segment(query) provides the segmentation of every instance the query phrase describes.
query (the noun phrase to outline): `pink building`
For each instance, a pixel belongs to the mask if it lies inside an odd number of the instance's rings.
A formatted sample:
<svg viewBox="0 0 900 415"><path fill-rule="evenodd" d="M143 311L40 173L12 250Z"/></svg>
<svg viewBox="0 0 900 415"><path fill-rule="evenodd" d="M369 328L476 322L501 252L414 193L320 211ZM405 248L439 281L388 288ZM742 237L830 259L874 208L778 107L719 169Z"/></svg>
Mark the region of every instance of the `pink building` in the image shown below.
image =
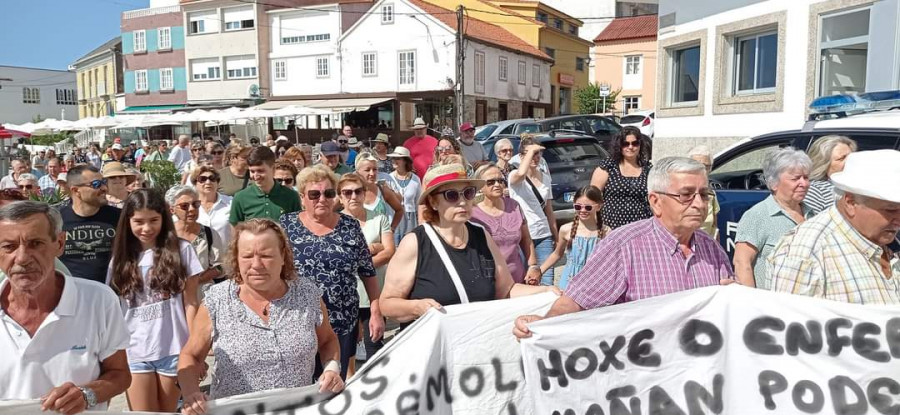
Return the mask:
<svg viewBox="0 0 900 415"><path fill-rule="evenodd" d="M594 39L595 49L593 58L596 64L596 81L602 84L608 84L613 91L621 89L616 107L620 112L623 108L628 112L654 109L657 60L657 44L658 22L657 15L643 15L645 16L616 18Z"/></svg>

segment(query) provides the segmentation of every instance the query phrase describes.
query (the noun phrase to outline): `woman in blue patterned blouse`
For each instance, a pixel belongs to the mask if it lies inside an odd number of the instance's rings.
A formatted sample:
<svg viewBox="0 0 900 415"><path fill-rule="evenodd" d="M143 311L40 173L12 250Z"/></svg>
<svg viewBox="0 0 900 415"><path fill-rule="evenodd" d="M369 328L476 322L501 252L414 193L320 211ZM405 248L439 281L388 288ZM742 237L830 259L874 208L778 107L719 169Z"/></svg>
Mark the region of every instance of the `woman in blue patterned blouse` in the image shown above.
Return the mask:
<svg viewBox="0 0 900 415"><path fill-rule="evenodd" d="M350 357L355 355L358 333L358 317L359 297L357 291L357 279L361 279L371 300L369 327L372 341L377 341L383 336L384 320L381 314L379 300L380 292L371 255L358 221L350 216L335 212L337 178L334 173L322 166L312 166L298 173L297 184L304 210L300 212L282 215L281 220L294 254L294 262L299 274L315 281L322 292L332 326L341 346L341 376L345 377Z"/></svg>

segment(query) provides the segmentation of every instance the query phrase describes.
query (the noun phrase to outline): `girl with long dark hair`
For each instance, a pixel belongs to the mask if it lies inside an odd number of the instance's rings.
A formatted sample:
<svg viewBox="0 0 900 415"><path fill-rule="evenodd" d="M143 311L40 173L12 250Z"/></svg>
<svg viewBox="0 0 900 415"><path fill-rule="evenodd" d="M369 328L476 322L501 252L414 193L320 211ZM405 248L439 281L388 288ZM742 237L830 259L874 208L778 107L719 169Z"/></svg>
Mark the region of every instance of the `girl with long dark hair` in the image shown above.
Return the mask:
<svg viewBox="0 0 900 415"><path fill-rule="evenodd" d="M562 225L558 233L558 239L555 249L541 266L541 273L551 270L559 259L565 254L567 261L558 285L561 290L565 290L570 279L575 275L580 272L594 248L596 242L603 238L610 232L610 228L604 224L602 211L603 201L603 192L595 186L589 185L578 189L574 196L574 207L576 214L574 221Z"/></svg>
<svg viewBox="0 0 900 415"><path fill-rule="evenodd" d="M162 194L153 189L140 189L133 192L126 198L117 228L107 282L118 296L131 337L127 352L132 381L126 393L131 411L162 412L175 412L180 392L176 383L178 355L188 338L189 327L198 309L198 276L203 270L193 247L187 242L177 237L169 209Z"/></svg>

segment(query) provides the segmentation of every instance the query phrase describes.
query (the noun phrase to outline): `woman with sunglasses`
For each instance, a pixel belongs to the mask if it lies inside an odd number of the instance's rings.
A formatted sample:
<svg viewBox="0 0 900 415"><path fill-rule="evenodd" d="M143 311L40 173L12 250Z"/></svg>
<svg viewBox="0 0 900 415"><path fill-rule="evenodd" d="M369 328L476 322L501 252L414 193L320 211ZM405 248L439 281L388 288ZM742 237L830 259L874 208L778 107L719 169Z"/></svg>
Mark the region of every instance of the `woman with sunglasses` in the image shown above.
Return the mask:
<svg viewBox="0 0 900 415"><path fill-rule="evenodd" d="M468 175L471 177L474 175L474 171L471 166L462 154L460 146L456 138L444 136L439 140L434 152L432 167L444 164L460 163L464 165Z"/></svg>
<svg viewBox="0 0 900 415"><path fill-rule="evenodd" d="M23 174L20 174L16 182L19 191L28 198L33 199L37 199L42 195L38 183L38 178L34 174L28 173Z"/></svg>
<svg viewBox="0 0 900 415"><path fill-rule="evenodd" d="M295 184L295 179L299 171L293 164L286 160L282 159L278 159L275 163L273 177L275 181L284 186L293 189Z"/></svg>
<svg viewBox="0 0 900 415"><path fill-rule="evenodd" d="M580 271L593 251L595 243L606 236L611 229L603 224L602 215L603 193L594 186L588 185L577 190L574 195L574 202L573 207L576 214L574 220L561 226L559 232L559 238L556 243L556 248L540 267L541 271L552 269L560 258L566 255L566 263L558 284L560 290L565 290L570 279Z"/></svg>
<svg viewBox="0 0 900 415"><path fill-rule="evenodd" d="M505 138L498 140L494 146L494 151L497 158L496 166L501 171L503 178L507 179L512 167L510 163L514 155L514 149L511 140Z"/></svg>
<svg viewBox="0 0 900 415"><path fill-rule="evenodd" d="M371 317L369 323L371 341L380 341L384 330L384 321L381 314L379 301L380 291L371 254L358 221L349 215L335 212L338 177L325 166L317 165L303 170L297 177L301 201L304 209L300 212L286 213L281 216L280 223L290 242L294 257L294 263L299 274L314 280L321 291L333 329L338 338L341 352L341 377L345 379L350 358L355 355L358 336L359 297L356 289L358 279L362 281L370 301Z"/></svg>
<svg viewBox="0 0 900 415"><path fill-rule="evenodd" d="M650 161L650 140L635 127L625 127L614 137L610 144L610 149L611 158L602 161L592 174L591 184L604 193L603 221L612 229L640 220L650 218L652 214L647 195L647 178L652 165Z"/></svg>
<svg viewBox="0 0 900 415"><path fill-rule="evenodd" d="M200 157L206 154L205 147L202 142L196 141L191 143L190 152L190 159L185 163L181 180L181 184L189 183L190 172L191 172L201 164Z"/></svg>
<svg viewBox="0 0 900 415"><path fill-rule="evenodd" d="M366 183L363 178L356 174L352 173L343 176L338 183L338 190L341 203L344 207L342 213L349 215L359 222L369 248L376 271L379 287L383 287L386 268L388 262L395 252L395 247L393 234L388 216L365 208L364 203L366 193ZM372 356L384 345L381 341L372 341L369 334L368 325L370 317L370 301L366 293L364 285L359 281L356 288L360 298L360 305L359 319L363 334L364 351L362 360L358 351L356 360L363 361Z"/></svg>
<svg viewBox="0 0 900 415"><path fill-rule="evenodd" d="M537 143L532 136L526 135L520 140L520 165L509 173L509 196L519 203L525 218L535 248L538 264L543 263L553 251L553 244L558 239L555 216L552 206L551 176L539 168L544 148ZM552 268L541 276L541 285L553 286L554 274Z"/></svg>
<svg viewBox="0 0 900 415"><path fill-rule="evenodd" d="M166 193L166 201L172 214L178 220L174 222L176 235L189 243L194 249L204 272L200 274L199 284L209 283L221 276L221 267L223 260L220 255L226 251L225 244L212 229L197 222L201 205L198 193L193 187L178 185L169 189Z"/></svg>
<svg viewBox="0 0 900 415"><path fill-rule="evenodd" d="M219 193L220 176L216 167L202 166L192 172L191 179L197 192L200 205L197 222L202 225L210 228L218 235L218 239L224 243L219 248L221 253L226 251L224 244L231 240L231 233L232 229L229 220L232 201L233 197Z"/></svg>
<svg viewBox="0 0 900 415"><path fill-rule="evenodd" d="M492 237L505 259L514 282L536 285L540 282L541 275L540 268L533 244L524 217L518 204L504 195L507 187L507 181L504 177L499 167L491 163L482 166L476 170L475 179L485 180L485 185L480 189L484 199L476 204L472 212L472 221L482 225ZM527 258L528 267L526 268L523 258Z"/></svg>
<svg viewBox="0 0 900 415"><path fill-rule="evenodd" d="M225 167L225 149L223 145L219 143L214 141L210 141L205 145L206 153L213 157L212 162L213 167L218 171Z"/></svg>
<svg viewBox="0 0 900 415"><path fill-rule="evenodd" d="M425 188L418 202L424 206L423 215L425 223L403 238L397 252L388 265L384 290L381 298L384 315L403 323L408 323L422 316L430 309L449 305L506 298L558 289L554 287L535 287L515 283L510 274L505 259L489 234L481 226L469 223L477 191L485 185L483 180L469 178L461 164L440 165L429 170L424 177Z"/></svg>
<svg viewBox="0 0 900 415"><path fill-rule="evenodd" d="M122 163L114 161L110 161L103 165L101 172L107 181L107 192L106 196L108 204L121 209L124 205L124 201L129 194L127 186L136 179L132 174L127 171Z"/></svg>

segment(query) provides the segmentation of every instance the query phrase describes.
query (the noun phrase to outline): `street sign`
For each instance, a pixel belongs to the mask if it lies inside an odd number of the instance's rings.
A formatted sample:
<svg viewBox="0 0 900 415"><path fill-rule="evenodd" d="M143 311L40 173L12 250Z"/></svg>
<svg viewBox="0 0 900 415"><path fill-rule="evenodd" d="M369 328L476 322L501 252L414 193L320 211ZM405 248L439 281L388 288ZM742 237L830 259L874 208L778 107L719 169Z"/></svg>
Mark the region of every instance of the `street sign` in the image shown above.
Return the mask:
<svg viewBox="0 0 900 415"><path fill-rule="evenodd" d="M610 87L607 85L602 85L600 86L599 95L602 97L608 97L610 94Z"/></svg>

